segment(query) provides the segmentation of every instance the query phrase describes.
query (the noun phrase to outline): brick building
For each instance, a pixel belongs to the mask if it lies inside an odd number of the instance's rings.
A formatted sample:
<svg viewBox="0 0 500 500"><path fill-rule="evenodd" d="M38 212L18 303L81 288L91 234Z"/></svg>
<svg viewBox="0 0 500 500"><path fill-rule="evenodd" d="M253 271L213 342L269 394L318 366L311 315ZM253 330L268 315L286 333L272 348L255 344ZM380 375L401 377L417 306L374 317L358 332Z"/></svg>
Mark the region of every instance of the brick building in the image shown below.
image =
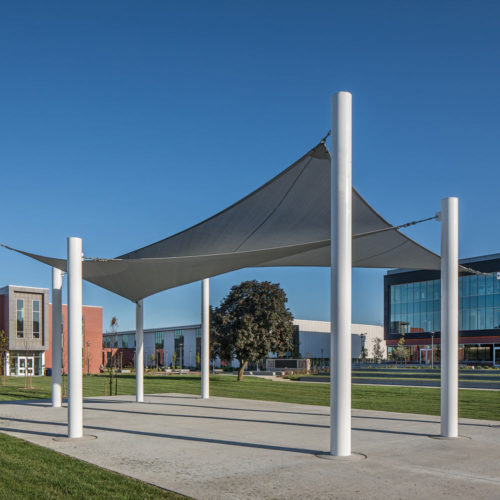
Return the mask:
<svg viewBox="0 0 500 500"><path fill-rule="evenodd" d="M6 333L8 344L4 365L7 375L44 375L47 369L51 368L52 324L51 305L49 301L49 290L45 288L25 287L9 285L0 289L0 329ZM84 373L99 373L102 358L102 306L83 306L83 347ZM67 306L63 304L63 347L64 351L63 366L64 374L68 369L68 353Z"/></svg>
<svg viewBox="0 0 500 500"><path fill-rule="evenodd" d="M102 307L82 305L83 325L83 340L82 344L83 348L83 374L100 373L102 345ZM62 343L64 352L63 363L63 373L68 374L68 320L67 305L63 304L62 308L63 326L63 341ZM50 342L45 357L45 368L52 368L52 342ZM52 332L52 305L49 303L49 331Z"/></svg>

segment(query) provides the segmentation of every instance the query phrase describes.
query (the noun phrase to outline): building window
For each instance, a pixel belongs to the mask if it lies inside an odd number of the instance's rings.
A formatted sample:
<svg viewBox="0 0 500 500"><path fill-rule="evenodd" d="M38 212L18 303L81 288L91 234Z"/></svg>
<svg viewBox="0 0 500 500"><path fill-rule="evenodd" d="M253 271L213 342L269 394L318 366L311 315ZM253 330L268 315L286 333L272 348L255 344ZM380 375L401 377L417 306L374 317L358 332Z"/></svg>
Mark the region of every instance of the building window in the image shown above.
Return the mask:
<svg viewBox="0 0 500 500"><path fill-rule="evenodd" d="M22 299L18 299L17 302L17 338L23 338L24 336L24 300Z"/></svg>
<svg viewBox="0 0 500 500"><path fill-rule="evenodd" d="M164 336L164 332L162 331L158 331L156 332L155 333L155 349L163 349Z"/></svg>
<svg viewBox="0 0 500 500"><path fill-rule="evenodd" d="M38 300L34 300L32 304L32 320L33 338L40 338L40 301Z"/></svg>
<svg viewBox="0 0 500 500"><path fill-rule="evenodd" d="M177 358L177 364L182 367L182 360L184 352L184 334L183 330L175 330L174 335L174 347Z"/></svg>
<svg viewBox="0 0 500 500"><path fill-rule="evenodd" d="M122 338L122 348L128 348L129 346L128 340L129 336L127 335L123 335Z"/></svg>

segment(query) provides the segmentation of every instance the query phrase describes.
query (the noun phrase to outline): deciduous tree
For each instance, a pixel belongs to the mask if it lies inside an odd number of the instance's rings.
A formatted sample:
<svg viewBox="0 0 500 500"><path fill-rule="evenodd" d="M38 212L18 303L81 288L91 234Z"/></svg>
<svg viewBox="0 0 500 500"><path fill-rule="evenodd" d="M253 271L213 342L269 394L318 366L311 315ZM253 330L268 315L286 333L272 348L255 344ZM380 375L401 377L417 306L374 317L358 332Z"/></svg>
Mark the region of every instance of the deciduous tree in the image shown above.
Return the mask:
<svg viewBox="0 0 500 500"><path fill-rule="evenodd" d="M383 358L384 354L384 351L381 344L382 343L382 339L378 337L376 337L373 341L373 356L376 362L380 362Z"/></svg>
<svg viewBox="0 0 500 500"><path fill-rule="evenodd" d="M287 299L285 293L278 284L253 280L243 282L239 285L233 286L228 294L222 301L219 307L213 309L211 316L211 326L213 353L222 359L230 362L235 356L239 362L238 381L242 380L245 368L249 362L253 362L266 358L271 351L281 357L292 349L293 321L292 314L286 306Z"/></svg>

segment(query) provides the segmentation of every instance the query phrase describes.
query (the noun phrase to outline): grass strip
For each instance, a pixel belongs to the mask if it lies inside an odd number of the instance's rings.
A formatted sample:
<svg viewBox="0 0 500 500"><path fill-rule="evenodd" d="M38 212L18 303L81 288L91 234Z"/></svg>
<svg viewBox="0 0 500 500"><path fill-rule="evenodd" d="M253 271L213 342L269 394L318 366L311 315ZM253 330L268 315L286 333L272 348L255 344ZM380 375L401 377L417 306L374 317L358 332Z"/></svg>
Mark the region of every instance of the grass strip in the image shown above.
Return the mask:
<svg viewBox="0 0 500 500"><path fill-rule="evenodd" d="M245 399L328 406L330 395L330 384L282 382L246 376L242 382L237 382L236 377L227 375L218 375L210 377L210 391L212 396L229 397ZM353 384L352 389L352 407L358 409L439 415L440 411L440 388L384 386ZM459 391L459 416L463 418L500 420L500 390L480 390L468 389ZM179 376L145 376L144 389L146 394L173 393L200 394L200 377L187 375ZM6 386L0 386L0 400L50 398L50 377L38 377L33 379L34 390L18 389L23 379L8 378ZM84 381L84 397L104 396L104 384L108 382L104 376L85 376ZM135 375L120 375L118 382L118 394L125 395L135 394Z"/></svg>
<svg viewBox="0 0 500 500"><path fill-rule="evenodd" d="M0 433L0 468L1 472L0 489L0 498L12 500L23 499L45 499L49 500L70 499L135 500L139 499L164 500L179 500L188 498L134 479L115 473L28 442Z"/></svg>

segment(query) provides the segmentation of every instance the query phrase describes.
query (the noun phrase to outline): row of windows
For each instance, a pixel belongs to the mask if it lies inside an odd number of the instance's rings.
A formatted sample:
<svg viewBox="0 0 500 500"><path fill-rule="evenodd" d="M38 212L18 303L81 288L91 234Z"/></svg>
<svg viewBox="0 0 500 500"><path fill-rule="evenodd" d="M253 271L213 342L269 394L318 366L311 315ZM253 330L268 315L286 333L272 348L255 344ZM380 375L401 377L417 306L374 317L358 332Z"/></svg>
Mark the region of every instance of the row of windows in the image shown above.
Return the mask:
<svg viewBox="0 0 500 500"><path fill-rule="evenodd" d="M16 330L17 338L25 338L25 299L17 299L16 306ZM38 339L40 338L41 326L41 317L40 300L32 300L32 319L31 317L32 324L32 337Z"/></svg>
<svg viewBox="0 0 500 500"><path fill-rule="evenodd" d="M135 334L131 334L127 335L103 335L103 347L106 348L119 348L117 347L130 348L135 347ZM164 345L165 330L161 330L159 331L155 331L155 349L163 349ZM184 330L180 329L174 331L174 339L177 351L179 346L184 340ZM201 328L195 328L195 336L197 340L201 338ZM121 346L119 346L118 338L121 338Z"/></svg>
<svg viewBox="0 0 500 500"><path fill-rule="evenodd" d="M430 280L432 281L418 282L391 286L391 304L410 303L425 301L440 300L440 280ZM500 296L500 273L494 273L487 275L481 275L461 276L459 279L459 293L460 297L480 297L497 295Z"/></svg>
<svg viewBox="0 0 500 500"><path fill-rule="evenodd" d="M458 360L462 362L492 362L496 363L499 355L497 354L500 349L500 345L488 344L460 344L458 352ZM429 363L433 355L435 362L440 362L440 344L433 345L415 345L407 346L408 352L408 356L407 361L420 363ZM395 347L389 345L388 350L388 357L391 358Z"/></svg>
<svg viewBox="0 0 500 500"><path fill-rule="evenodd" d="M116 348L120 347L125 348L134 348L136 344L135 334L131 334L127 335L103 335L103 348ZM119 346L119 339L121 339L121 346Z"/></svg>
<svg viewBox="0 0 500 500"><path fill-rule="evenodd" d="M398 333L432 332L440 330L440 280L429 281L391 286L390 295L390 324L391 332ZM476 330L500 328L500 274L495 273L485 276L460 276L459 287L460 300L459 307L459 329L464 330Z"/></svg>
<svg viewBox="0 0 500 500"><path fill-rule="evenodd" d="M403 314L392 317L391 324L391 332L396 333L411 333L440 331L440 312L425 313ZM500 308L482 308L480 309L464 309L459 311L459 329L463 331L474 330L481 330L500 329Z"/></svg>

